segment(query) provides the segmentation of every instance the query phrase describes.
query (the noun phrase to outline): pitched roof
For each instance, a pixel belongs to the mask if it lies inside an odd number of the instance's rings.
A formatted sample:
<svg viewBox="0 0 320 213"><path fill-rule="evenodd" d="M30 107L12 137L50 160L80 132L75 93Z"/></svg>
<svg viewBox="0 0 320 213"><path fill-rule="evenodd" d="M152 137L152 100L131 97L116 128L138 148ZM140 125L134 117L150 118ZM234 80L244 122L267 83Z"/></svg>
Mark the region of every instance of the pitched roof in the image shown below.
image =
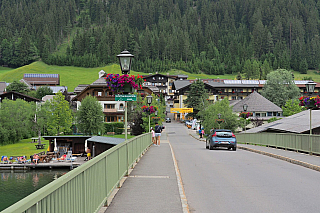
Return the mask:
<svg viewBox="0 0 320 213"><path fill-rule="evenodd" d="M32 85L59 85L60 83L60 81L59 74L38 74L32 73L28 74L29 73L25 74L24 75L23 79L27 81Z"/></svg>
<svg viewBox="0 0 320 213"><path fill-rule="evenodd" d="M55 94L59 92L60 90L63 94L64 91L68 91L68 87L66 86L48 86L53 92ZM37 88L43 87L41 86Z"/></svg>
<svg viewBox="0 0 320 213"><path fill-rule="evenodd" d="M32 89L34 89L30 83L31 82L26 81L28 80L22 79L21 78L20 82L25 84L29 87L27 88L31 90Z"/></svg>
<svg viewBox="0 0 320 213"><path fill-rule="evenodd" d="M48 100L52 100L55 95L47 95L43 97L42 96L42 101L46 102Z"/></svg>
<svg viewBox="0 0 320 213"><path fill-rule="evenodd" d="M174 81L173 84L173 89L175 90L179 90L186 87L190 85L192 83L188 80L176 80L178 81Z"/></svg>
<svg viewBox="0 0 320 213"><path fill-rule="evenodd" d="M243 110L243 105L247 103L248 107L247 111L250 112L282 112L282 110L281 108L262 96L257 92L255 91L241 101L237 103L233 106L233 111L236 112L242 112Z"/></svg>
<svg viewBox="0 0 320 213"><path fill-rule="evenodd" d="M0 82L0 94L2 94L7 86L6 82Z"/></svg>
<svg viewBox="0 0 320 213"><path fill-rule="evenodd" d="M105 78L106 77L101 77L99 78L90 85L107 85Z"/></svg>
<svg viewBox="0 0 320 213"><path fill-rule="evenodd" d="M260 126L246 131L246 133L255 133L269 131L283 132L298 133L308 133L310 129L310 110L306 110L288 117L283 118L274 122L265 124ZM312 121L311 120L312 125L312 129L314 129L320 127L320 110L312 110L312 117L311 115Z"/></svg>
<svg viewBox="0 0 320 213"><path fill-rule="evenodd" d="M30 101L37 102L42 102L42 100L36 98L20 93L14 91L10 91L5 93L4 93L0 95L0 102L4 99L6 98L10 100L22 99L28 102L32 102Z"/></svg>
<svg viewBox="0 0 320 213"><path fill-rule="evenodd" d="M89 84L80 84L74 89L74 93L79 93L83 91L88 85L89 87Z"/></svg>
<svg viewBox="0 0 320 213"><path fill-rule="evenodd" d="M126 140L121 138L108 137L98 136L94 136L89 139L87 139L87 141L94 142L103 143L107 144L116 145L121 143Z"/></svg>

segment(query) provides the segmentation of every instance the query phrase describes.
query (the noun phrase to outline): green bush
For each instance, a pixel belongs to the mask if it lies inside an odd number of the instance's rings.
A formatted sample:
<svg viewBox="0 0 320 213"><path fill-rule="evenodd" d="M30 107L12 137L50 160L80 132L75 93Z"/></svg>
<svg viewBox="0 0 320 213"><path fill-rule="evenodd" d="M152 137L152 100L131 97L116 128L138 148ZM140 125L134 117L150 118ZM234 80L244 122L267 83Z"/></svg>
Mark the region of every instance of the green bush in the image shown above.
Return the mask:
<svg viewBox="0 0 320 213"><path fill-rule="evenodd" d="M124 123L122 122L113 122L111 123L104 123L105 129L105 133L110 132L115 132L115 134L122 134L124 131Z"/></svg>

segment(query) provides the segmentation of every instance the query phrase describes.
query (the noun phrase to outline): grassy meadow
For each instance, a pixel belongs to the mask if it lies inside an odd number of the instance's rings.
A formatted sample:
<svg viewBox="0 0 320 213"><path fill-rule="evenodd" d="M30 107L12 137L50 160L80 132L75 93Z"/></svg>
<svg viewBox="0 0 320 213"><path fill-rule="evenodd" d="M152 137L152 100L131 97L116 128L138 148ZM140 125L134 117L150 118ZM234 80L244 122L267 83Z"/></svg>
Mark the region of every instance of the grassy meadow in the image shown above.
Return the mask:
<svg viewBox="0 0 320 213"><path fill-rule="evenodd" d="M39 150L37 150L35 146L38 143L31 143L32 140L30 139L24 139L18 142L19 143L5 145L1 146L0 144L0 157L5 155L6 156L10 157L11 156L21 156L25 155L29 159L31 155L44 151L47 151L49 145L49 141L42 138L41 142L42 144L46 144L45 147L45 149ZM103 135L106 137L123 138L124 140L125 136L126 135L122 134L120 135L116 135L112 136L108 135ZM135 137L135 136L128 134L128 139Z"/></svg>
<svg viewBox="0 0 320 213"><path fill-rule="evenodd" d="M3 155L10 157L11 156L23 156L23 155L27 156L27 159L29 159L31 155L44 151L46 151L48 147L49 141L47 140L42 139L41 142L42 144L46 144L45 147L45 149L36 149L35 145L38 143L31 143L32 140L30 139L24 139L19 142L19 143L4 145L5 146L0 146L0 156L4 156Z"/></svg>
<svg viewBox="0 0 320 213"><path fill-rule="evenodd" d="M60 74L60 86L68 86L68 91L71 92L80 84L90 84L98 79L98 71L103 70L107 73L122 73L118 64L109 65L102 67L91 68L87 68L68 66L62 66L48 65L40 61L38 61L31 64L15 69L4 67L0 67L0 81L4 81L10 83L16 80L22 79L25 73L53 74ZM180 70L176 70L174 69L162 74L179 75L188 75L190 79L194 79L198 78L203 79L211 79L215 78L226 79L236 79L236 75L231 74L221 75L214 75L198 74L190 73ZM305 77L310 77L316 82L320 82L320 74L316 73L319 71L309 70L307 74L301 74L298 72L294 72L295 80L301 80ZM131 71L130 74L136 75L138 74L145 75L146 73Z"/></svg>

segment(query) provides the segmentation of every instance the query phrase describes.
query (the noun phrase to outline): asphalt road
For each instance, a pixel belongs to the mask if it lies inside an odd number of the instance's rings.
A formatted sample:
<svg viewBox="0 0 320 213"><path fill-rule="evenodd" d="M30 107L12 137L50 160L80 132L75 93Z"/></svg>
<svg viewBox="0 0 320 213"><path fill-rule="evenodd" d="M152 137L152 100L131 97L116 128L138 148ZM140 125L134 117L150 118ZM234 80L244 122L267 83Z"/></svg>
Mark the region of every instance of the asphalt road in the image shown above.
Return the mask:
<svg viewBox="0 0 320 213"><path fill-rule="evenodd" d="M209 150L205 149L205 143L197 140L188 135L188 130L182 125L174 122L165 124L169 140L173 148L180 171L190 211L199 213L224 212L230 212L234 213L241 212L286 212L290 213L313 212L320 212L319 202L320 184L320 172L316 171L273 158L239 149L236 151L230 151L225 149Z"/></svg>

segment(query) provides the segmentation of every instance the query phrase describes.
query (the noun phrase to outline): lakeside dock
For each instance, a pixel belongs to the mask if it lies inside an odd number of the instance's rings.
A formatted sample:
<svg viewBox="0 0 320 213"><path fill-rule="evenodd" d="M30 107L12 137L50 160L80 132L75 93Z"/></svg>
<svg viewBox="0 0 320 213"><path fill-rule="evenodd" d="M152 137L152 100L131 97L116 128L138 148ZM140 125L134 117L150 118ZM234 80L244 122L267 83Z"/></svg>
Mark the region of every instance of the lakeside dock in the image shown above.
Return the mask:
<svg viewBox="0 0 320 213"><path fill-rule="evenodd" d="M26 164L18 163L12 163L0 164L0 170L21 170L40 169L47 169L64 168L68 168L71 170L76 167L80 166L86 162L85 159L87 157L78 157L73 161L51 161L47 163L40 163L36 164L32 163L24 163Z"/></svg>

